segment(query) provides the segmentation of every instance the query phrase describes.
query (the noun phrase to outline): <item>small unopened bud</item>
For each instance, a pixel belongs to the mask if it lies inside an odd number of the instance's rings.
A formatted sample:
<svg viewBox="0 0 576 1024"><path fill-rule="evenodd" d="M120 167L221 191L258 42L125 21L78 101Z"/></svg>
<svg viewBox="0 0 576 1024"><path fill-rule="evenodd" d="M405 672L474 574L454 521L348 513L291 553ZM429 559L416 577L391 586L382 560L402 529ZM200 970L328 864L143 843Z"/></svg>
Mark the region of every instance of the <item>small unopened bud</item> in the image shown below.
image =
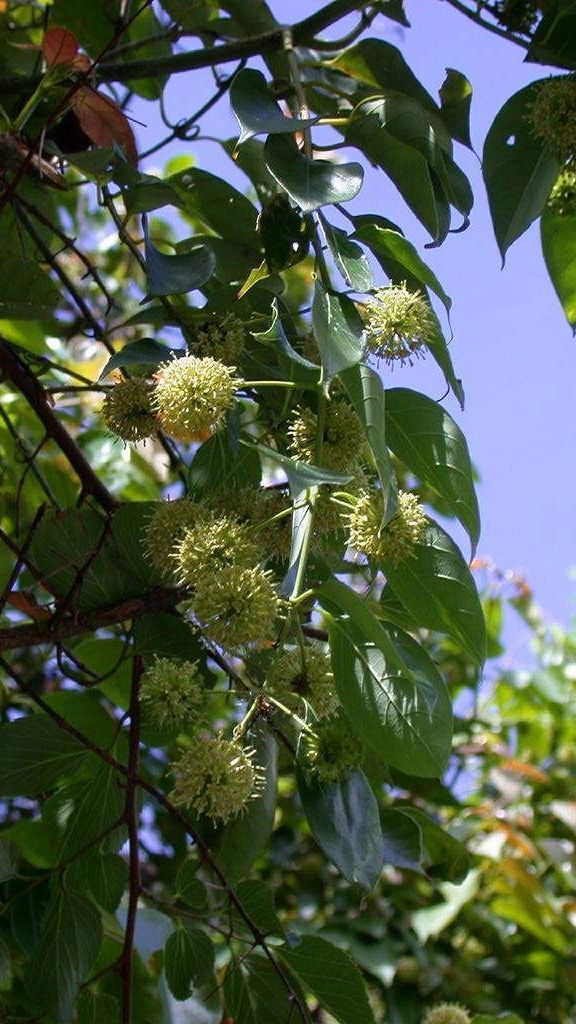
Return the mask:
<svg viewBox="0 0 576 1024"><path fill-rule="evenodd" d="M549 144L553 151L562 159L567 159L576 153L576 79L572 76L557 76L549 79L539 87L532 107L527 116L531 123L534 134Z"/></svg>

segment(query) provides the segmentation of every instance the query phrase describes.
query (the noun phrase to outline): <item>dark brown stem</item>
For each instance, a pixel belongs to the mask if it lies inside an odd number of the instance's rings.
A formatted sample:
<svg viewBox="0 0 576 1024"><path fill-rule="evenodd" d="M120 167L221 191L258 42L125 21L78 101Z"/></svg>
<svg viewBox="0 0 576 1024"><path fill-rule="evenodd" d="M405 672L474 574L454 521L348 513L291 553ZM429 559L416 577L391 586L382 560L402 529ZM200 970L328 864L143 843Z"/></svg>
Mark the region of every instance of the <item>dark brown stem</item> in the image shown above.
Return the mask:
<svg viewBox="0 0 576 1024"><path fill-rule="evenodd" d="M133 950L139 894L141 889L138 831L138 777L140 725L139 683L142 672L142 658L136 655L134 662L129 712L130 718L129 748L126 787L125 821L128 829L129 851L129 892L124 944L118 968L123 984L122 1024L132 1024L133 968Z"/></svg>
<svg viewBox="0 0 576 1024"><path fill-rule="evenodd" d="M95 473L78 446L54 413L43 388L26 364L12 347L6 342L0 339L0 368L6 381L10 381L23 396L36 414L43 425L48 436L54 440L80 479L83 493L92 495L105 512L109 513L117 509L118 503Z"/></svg>
<svg viewBox="0 0 576 1024"><path fill-rule="evenodd" d="M237 42L206 48L188 53L176 54L147 61L104 62L99 65L99 73L102 78L112 81L127 81L134 78L179 73L279 51L284 49L287 30L291 35L293 45L311 44L315 36L341 19L370 5L370 0L333 0L314 14L291 26L279 26L269 31Z"/></svg>
<svg viewBox="0 0 576 1024"><path fill-rule="evenodd" d="M47 622L20 625L0 630L0 651L16 650L46 644L53 645L62 640L138 618L143 615L151 612L170 611L185 597L185 592L170 588L158 587L139 597L130 599L108 608L86 613L76 613L72 616L56 621L52 618ZM19 556L19 549L2 535L0 538Z"/></svg>

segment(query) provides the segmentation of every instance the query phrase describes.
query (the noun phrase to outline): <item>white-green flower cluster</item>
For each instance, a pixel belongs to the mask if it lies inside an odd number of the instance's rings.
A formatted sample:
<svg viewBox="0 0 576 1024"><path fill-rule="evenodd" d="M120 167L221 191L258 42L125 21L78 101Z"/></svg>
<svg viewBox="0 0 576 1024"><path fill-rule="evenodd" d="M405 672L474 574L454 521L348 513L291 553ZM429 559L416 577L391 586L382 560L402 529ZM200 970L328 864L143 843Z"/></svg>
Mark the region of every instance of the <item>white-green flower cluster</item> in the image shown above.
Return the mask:
<svg viewBox="0 0 576 1024"><path fill-rule="evenodd" d="M407 492L399 491L397 513L387 524L383 526L384 506L381 490L363 491L357 499L349 515L349 534L348 543L350 547L376 561L388 561L396 566L414 554L415 547L423 540L428 520L417 496Z"/></svg>
<svg viewBox="0 0 576 1024"><path fill-rule="evenodd" d="M398 362L402 364L422 354L422 350L429 344L434 335L435 325L433 314L426 298L421 292L409 290L405 282L400 285L394 285L378 290L373 301L368 303L365 315L367 351L383 359L388 363Z"/></svg>
<svg viewBox="0 0 576 1024"><path fill-rule="evenodd" d="M152 387L144 378L135 378L121 381L113 386L107 393L101 409L103 420L108 428L126 442L136 442L157 435L160 427L152 405Z"/></svg>
<svg viewBox="0 0 576 1024"><path fill-rule="evenodd" d="M576 214L576 170L570 168L566 168L561 172L552 189L548 200L547 205L551 212L560 216L568 216Z"/></svg>
<svg viewBox="0 0 576 1024"><path fill-rule="evenodd" d="M187 356L173 359L159 365L155 378L153 405L162 428L173 437L184 442L190 442L204 439L216 430L222 423L235 398L235 392L243 383L234 376L235 368L209 357Z"/></svg>
<svg viewBox="0 0 576 1024"><path fill-rule="evenodd" d="M356 412L346 401L335 399L328 404L323 432L322 446L319 461L316 454L318 427L318 415L309 408L300 409L288 428L291 451L297 459L339 472L347 472L355 467L365 442L364 430Z"/></svg>
<svg viewBox="0 0 576 1024"><path fill-rule="evenodd" d="M301 714L305 701L319 719L333 716L339 708L339 701L335 689L329 654L317 645L307 645L304 649L296 648L286 650L273 663L266 677L266 690L290 710Z"/></svg>
<svg viewBox="0 0 576 1024"><path fill-rule="evenodd" d="M172 579L174 575L175 565L173 561L173 553L175 548L181 540L186 531L193 528L202 512L201 506L189 499L184 498L171 501L158 502L145 528L143 541L146 556L151 565L167 579Z"/></svg>
<svg viewBox="0 0 576 1024"><path fill-rule="evenodd" d="M443 1003L428 1011L424 1019L423 1024L471 1024L471 1017L468 1011L463 1007L457 1004L450 1003Z"/></svg>
<svg viewBox="0 0 576 1024"><path fill-rule="evenodd" d="M211 817L215 823L223 824L244 810L250 800L259 794L263 785L263 772L254 765L254 750L242 747L239 743L219 737L197 738L172 767L176 779L171 799L176 806L192 807L197 813Z"/></svg>
<svg viewBox="0 0 576 1024"><path fill-rule="evenodd" d="M197 662L179 661L157 656L150 667L143 673L140 683L140 700L154 725L161 728L187 730L197 729L202 723L206 696L203 677L199 674Z"/></svg>
<svg viewBox="0 0 576 1024"><path fill-rule="evenodd" d="M255 642L266 642L273 639L281 604L271 573L258 567L244 568L239 565L230 565L212 578L204 576L197 585L191 604L192 611L200 623L206 636L221 646L231 649L236 649Z"/></svg>
<svg viewBox="0 0 576 1024"><path fill-rule="evenodd" d="M190 528L185 529L173 545L171 556L178 583L196 588L200 586L205 578L209 584L220 571L233 565L248 568L256 564L259 557L259 549L252 535L246 527L230 516L222 515L218 516L204 511Z"/></svg>
<svg viewBox="0 0 576 1024"><path fill-rule="evenodd" d="M304 766L322 782L331 783L341 781L361 764L363 753L362 745L343 716L339 716L325 719L315 724L313 735L303 734L301 738L301 748Z"/></svg>

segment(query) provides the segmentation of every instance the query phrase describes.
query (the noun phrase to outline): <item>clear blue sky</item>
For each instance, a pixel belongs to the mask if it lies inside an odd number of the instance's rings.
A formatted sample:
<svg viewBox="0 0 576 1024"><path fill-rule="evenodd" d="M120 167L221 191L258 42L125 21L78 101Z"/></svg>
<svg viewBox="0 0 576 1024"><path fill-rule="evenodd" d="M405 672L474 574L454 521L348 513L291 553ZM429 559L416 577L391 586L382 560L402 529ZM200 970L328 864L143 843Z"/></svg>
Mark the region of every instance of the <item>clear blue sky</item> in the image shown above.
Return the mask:
<svg viewBox="0 0 576 1024"><path fill-rule="evenodd" d="M471 226L464 234L450 235L440 249L423 251L427 237L391 185L383 185L383 175L370 174L351 210L377 213L399 223L434 269L453 300L453 361L466 390L466 408L463 414L451 398L445 404L464 429L480 478L479 495L483 525L479 554L491 557L501 569L525 571L547 616L566 623L573 610L573 586L568 573L576 561L574 542L576 522L575 444L576 394L576 345L548 279L541 256L538 229L534 227L510 249L504 271L492 230L477 157L458 146L457 159L472 181L475 197ZM397 45L430 92L436 94L448 66L467 74L473 86L472 139L478 153L493 118L506 98L529 81L547 74L546 69L523 63L523 50L476 27L442 0L407 0L406 6L412 29L404 29L382 16L372 25L371 33ZM211 91L211 77L200 83L198 73L173 77L166 102L172 118L186 117ZM445 386L431 359L389 374L387 384L411 386L439 399ZM245 181L209 142L191 147L201 167L227 174L234 183L245 188ZM316 10L319 3L307 0L269 0L277 18L292 22ZM210 115L206 132L233 136L237 129L226 99ZM143 103L133 112L150 126L137 131L142 150L155 140L158 127L149 104ZM526 661L525 633L512 621L507 630L510 657L519 662ZM157 156L144 169L158 168ZM169 152L183 151L181 144Z"/></svg>

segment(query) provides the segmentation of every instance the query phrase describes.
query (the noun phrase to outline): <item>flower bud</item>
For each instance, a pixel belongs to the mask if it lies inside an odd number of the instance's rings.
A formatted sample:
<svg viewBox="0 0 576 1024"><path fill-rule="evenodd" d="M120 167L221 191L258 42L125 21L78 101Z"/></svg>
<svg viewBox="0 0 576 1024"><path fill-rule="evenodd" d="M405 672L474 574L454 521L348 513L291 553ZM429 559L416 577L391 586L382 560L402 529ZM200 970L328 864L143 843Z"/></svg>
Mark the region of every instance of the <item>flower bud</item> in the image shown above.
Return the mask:
<svg viewBox="0 0 576 1024"><path fill-rule="evenodd" d="M212 818L215 823L223 824L244 810L249 801L261 792L264 781L263 772L253 764L255 750L242 747L239 743L219 737L199 738L181 756L172 769L177 778L172 793L173 803L177 806L193 807L196 812Z"/></svg>
<svg viewBox="0 0 576 1024"><path fill-rule="evenodd" d="M227 365L236 365L244 350L245 344L245 331L243 323L234 314L230 313L224 316L201 324L191 340L191 347L196 355L203 357L209 357Z"/></svg>
<svg viewBox="0 0 576 1024"><path fill-rule="evenodd" d="M310 705L318 718L324 718L335 714L339 706L339 700L335 689L329 654L317 646L307 645L304 650L297 648L285 651L272 665L266 679L266 690L289 709L301 714L304 701Z"/></svg>
<svg viewBox="0 0 576 1024"><path fill-rule="evenodd" d="M396 515L383 527L384 505L381 491L365 491L360 494L349 516L349 546L377 561L390 561L393 565L397 565L414 554L415 547L423 540L428 520L416 495L402 491L398 491L398 506Z"/></svg>
<svg viewBox="0 0 576 1024"><path fill-rule="evenodd" d="M193 527L185 530L174 544L172 555L177 579L180 584L198 587L204 578L211 584L216 573L230 566L252 567L258 562L260 551L249 530L230 516L215 516L207 512L199 516Z"/></svg>
<svg viewBox="0 0 576 1024"><path fill-rule="evenodd" d="M150 667L143 673L140 683L140 701L147 711L152 722L160 728L187 730L200 725L203 719L202 710L205 704L206 694L203 684L203 677L199 674L197 662L178 661L167 658L156 657Z"/></svg>
<svg viewBox="0 0 576 1024"><path fill-rule="evenodd" d="M173 501L158 502L145 528L143 541L146 557L150 564L155 568L166 578L173 577L176 567L173 557L174 549L186 531L194 526L202 510L200 506L188 499L178 499Z"/></svg>
<svg viewBox="0 0 576 1024"><path fill-rule="evenodd" d="M193 613L200 622L206 636L223 647L234 649L249 643L273 639L276 621L280 607L280 599L273 585L271 573L257 568L245 568L235 565L227 567L212 577L203 576L197 584L192 604Z"/></svg>
<svg viewBox="0 0 576 1024"><path fill-rule="evenodd" d="M136 442L157 435L160 428L152 406L152 386L141 377L119 381L106 395L101 410L102 417L107 427L125 441Z"/></svg>
<svg viewBox="0 0 576 1024"><path fill-rule="evenodd" d="M300 740L304 766L322 782L333 783L343 780L349 773L360 765L363 755L362 745L353 732L346 719L342 715L315 723L314 735L304 734Z"/></svg>
<svg viewBox="0 0 576 1024"><path fill-rule="evenodd" d="M191 442L205 437L216 430L222 423L226 414L233 404L236 391L243 383L232 375L235 369L211 358L198 358L194 356L173 359L160 365L157 371L153 399L153 405L163 429L173 437L184 442Z"/></svg>
<svg viewBox="0 0 576 1024"><path fill-rule="evenodd" d="M291 449L296 458L312 464L319 464L324 468L338 472L346 472L357 462L359 454L365 443L364 429L355 411L347 402L336 399L328 404L323 434L322 450L318 463L316 455L316 444L318 425L318 416L308 408L301 408L288 428Z"/></svg>
<svg viewBox="0 0 576 1024"><path fill-rule="evenodd" d="M423 1024L471 1024L471 1017L467 1010L463 1007L457 1004L452 1004L444 1003L428 1011L424 1019Z"/></svg>
<svg viewBox="0 0 576 1024"><path fill-rule="evenodd" d="M434 318L426 298L421 292L409 290L404 281L401 285L394 285L378 290L375 294L375 300L369 303L366 318L366 346L368 351L390 364L398 360L402 364L407 361L411 363L412 357L422 355L422 350L433 338L435 327Z"/></svg>

